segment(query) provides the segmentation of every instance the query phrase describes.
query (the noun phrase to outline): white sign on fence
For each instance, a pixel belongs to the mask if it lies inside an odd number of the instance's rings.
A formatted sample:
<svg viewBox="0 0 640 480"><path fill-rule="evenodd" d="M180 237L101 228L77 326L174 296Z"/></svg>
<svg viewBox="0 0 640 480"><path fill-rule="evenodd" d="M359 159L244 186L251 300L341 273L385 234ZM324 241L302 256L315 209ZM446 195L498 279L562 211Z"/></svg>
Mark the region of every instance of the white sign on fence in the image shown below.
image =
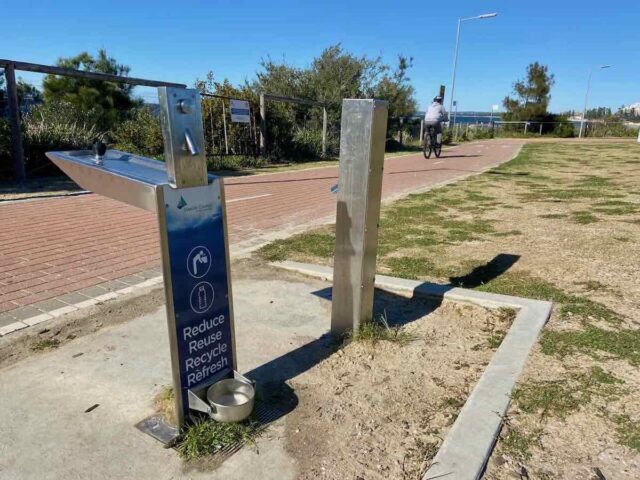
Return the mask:
<svg viewBox="0 0 640 480"><path fill-rule="evenodd" d="M250 106L248 101L231 99L230 102L231 114L231 118L232 122L241 123L250 123Z"/></svg>

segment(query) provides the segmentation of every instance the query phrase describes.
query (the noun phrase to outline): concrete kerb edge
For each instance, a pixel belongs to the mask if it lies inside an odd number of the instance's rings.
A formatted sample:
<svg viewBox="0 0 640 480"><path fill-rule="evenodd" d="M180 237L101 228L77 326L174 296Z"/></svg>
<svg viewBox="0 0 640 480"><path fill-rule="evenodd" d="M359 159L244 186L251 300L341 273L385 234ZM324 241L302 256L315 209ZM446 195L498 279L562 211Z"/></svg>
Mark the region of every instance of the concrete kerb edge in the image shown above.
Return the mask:
<svg viewBox="0 0 640 480"><path fill-rule="evenodd" d="M63 307L48 311L44 311L41 313L31 317L11 323L0 328L0 337L4 337L10 334L24 329L67 314L85 309L112 300L119 299L125 295L134 294L144 294L149 287L155 287L163 282L163 277L160 275L120 289L112 291L75 303L71 303Z"/></svg>
<svg viewBox="0 0 640 480"><path fill-rule="evenodd" d="M552 303L509 296L488 293L386 276L377 274L375 284L380 289L422 297L436 298L469 303L489 308L509 307L519 310L511 327L465 403L434 459L430 468L424 473L422 480L429 480L443 477L458 480L475 480L481 478L499 434L504 416L509 406L511 393L525 365L530 351L537 341L538 335L551 315ZM286 261L270 264L276 267L330 281L333 275L331 267Z"/></svg>

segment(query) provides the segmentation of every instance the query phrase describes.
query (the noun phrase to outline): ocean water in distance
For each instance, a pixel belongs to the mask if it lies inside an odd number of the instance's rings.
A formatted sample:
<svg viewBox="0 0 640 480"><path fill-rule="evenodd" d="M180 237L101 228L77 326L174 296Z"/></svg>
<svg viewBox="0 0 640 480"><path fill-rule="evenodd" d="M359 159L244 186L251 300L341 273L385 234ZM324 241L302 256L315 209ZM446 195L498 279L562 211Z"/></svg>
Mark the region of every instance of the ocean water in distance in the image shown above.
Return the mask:
<svg viewBox="0 0 640 480"><path fill-rule="evenodd" d="M472 124L481 123L486 124L491 122L491 120L496 121L501 121L500 115L494 114L492 118L490 115L475 115L463 114L459 114L455 116L455 124ZM450 115L450 120L453 120L453 115Z"/></svg>

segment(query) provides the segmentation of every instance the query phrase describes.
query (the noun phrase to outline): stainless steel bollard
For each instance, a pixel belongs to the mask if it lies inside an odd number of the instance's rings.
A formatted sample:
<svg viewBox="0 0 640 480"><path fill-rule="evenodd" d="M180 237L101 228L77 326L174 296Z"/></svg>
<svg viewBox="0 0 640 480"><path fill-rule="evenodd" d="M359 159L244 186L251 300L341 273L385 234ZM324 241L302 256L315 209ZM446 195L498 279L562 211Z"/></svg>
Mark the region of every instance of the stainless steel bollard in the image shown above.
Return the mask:
<svg viewBox="0 0 640 480"><path fill-rule="evenodd" d="M331 332L338 335L359 328L360 324L372 319L377 244L388 109L388 102L377 100L365 100L345 99L342 106L340 153L340 167L336 222L336 241L334 263Z"/></svg>

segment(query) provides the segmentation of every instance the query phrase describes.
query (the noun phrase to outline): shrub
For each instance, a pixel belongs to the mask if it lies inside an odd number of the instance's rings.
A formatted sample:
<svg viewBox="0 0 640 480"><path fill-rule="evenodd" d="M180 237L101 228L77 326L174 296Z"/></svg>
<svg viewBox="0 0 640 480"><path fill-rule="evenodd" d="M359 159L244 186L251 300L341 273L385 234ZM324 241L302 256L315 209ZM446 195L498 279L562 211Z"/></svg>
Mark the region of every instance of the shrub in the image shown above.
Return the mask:
<svg viewBox="0 0 640 480"><path fill-rule="evenodd" d="M561 138L569 138L575 136L575 129L573 124L566 121L562 121L556 125L553 132L554 135Z"/></svg>
<svg viewBox="0 0 640 480"><path fill-rule="evenodd" d="M209 171L235 171L247 168L257 168L267 166L267 160L262 157L254 156L231 155L227 156L209 156L207 159L207 167Z"/></svg>
<svg viewBox="0 0 640 480"><path fill-rule="evenodd" d="M322 129L303 127L295 129L290 144L286 150L286 155L294 161L303 161L320 158L322 157ZM339 149L338 142L334 135L327 131L327 156L330 157L337 154Z"/></svg>
<svg viewBox="0 0 640 480"><path fill-rule="evenodd" d="M469 140L484 139L489 139L494 138L494 132L493 128L488 128L481 126L472 126L469 130Z"/></svg>
<svg viewBox="0 0 640 480"><path fill-rule="evenodd" d="M8 120L0 118L0 178L10 178L12 174L11 147L11 143L10 126Z"/></svg>
<svg viewBox="0 0 640 480"><path fill-rule="evenodd" d="M9 121L0 117L0 156L2 158L11 154L11 138Z"/></svg>
<svg viewBox="0 0 640 480"><path fill-rule="evenodd" d="M119 124L112 133L113 148L120 150L149 157L161 158L164 153L164 148L162 131L160 119L154 115L150 107L145 106L132 111L130 118Z"/></svg>
<svg viewBox="0 0 640 480"><path fill-rule="evenodd" d="M590 123L586 129L585 136L594 137L636 137L638 134L638 128L630 127L623 123L618 122L614 123Z"/></svg>
<svg viewBox="0 0 640 480"><path fill-rule="evenodd" d="M90 148L95 139L103 135L95 125L91 111L81 111L69 103L56 101L52 101L34 107L31 111L24 116L22 128L24 139L25 161L29 174L47 174L58 173L57 168L46 157L45 153L49 151L62 150L74 150Z"/></svg>

